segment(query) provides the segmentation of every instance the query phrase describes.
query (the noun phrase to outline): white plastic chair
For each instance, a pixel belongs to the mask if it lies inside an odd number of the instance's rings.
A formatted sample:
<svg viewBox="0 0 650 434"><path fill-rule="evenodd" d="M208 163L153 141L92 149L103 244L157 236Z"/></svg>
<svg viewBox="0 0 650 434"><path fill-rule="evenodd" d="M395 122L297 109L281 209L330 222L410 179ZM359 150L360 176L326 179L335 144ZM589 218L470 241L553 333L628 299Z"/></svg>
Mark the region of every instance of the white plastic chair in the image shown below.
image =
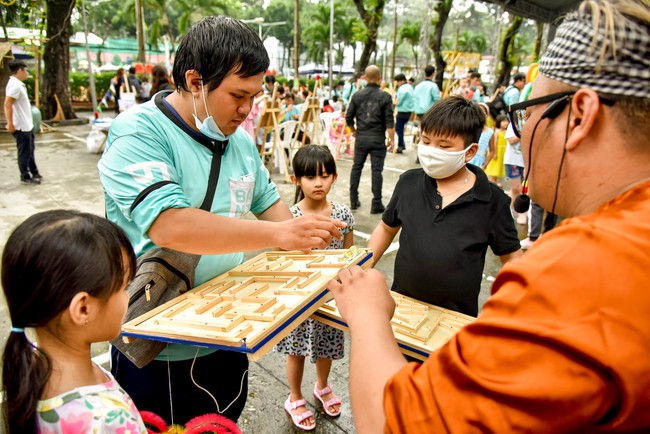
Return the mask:
<svg viewBox="0 0 650 434"><path fill-rule="evenodd" d="M332 127L332 122L334 118L334 113L324 112L320 114L321 137L322 137L321 143L326 144L330 150L331 154L336 156L336 146L329 140L331 127Z"/></svg>
<svg viewBox="0 0 650 434"><path fill-rule="evenodd" d="M291 162L294 153L291 148L292 137L298 124L298 121L287 121L279 124L279 134L282 139L282 146L284 154L284 158L287 159L287 167L291 167ZM275 167L279 169L280 173L284 175L284 168L281 162L281 156L277 147L274 151L274 157ZM270 152L273 145L272 141L265 143L265 151Z"/></svg>

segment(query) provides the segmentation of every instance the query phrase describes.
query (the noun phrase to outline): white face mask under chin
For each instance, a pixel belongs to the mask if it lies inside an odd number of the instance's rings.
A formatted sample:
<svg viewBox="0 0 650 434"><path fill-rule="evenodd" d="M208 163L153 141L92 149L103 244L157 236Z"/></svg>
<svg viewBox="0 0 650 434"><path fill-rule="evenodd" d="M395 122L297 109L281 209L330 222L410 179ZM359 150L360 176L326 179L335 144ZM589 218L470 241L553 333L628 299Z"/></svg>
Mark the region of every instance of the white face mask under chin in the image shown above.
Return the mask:
<svg viewBox="0 0 650 434"><path fill-rule="evenodd" d="M201 83L201 89L205 110L207 117L202 122L198 117L195 99L192 96L192 100L194 108L193 116L195 121L195 125L200 132L211 139L222 141L227 141L229 136L226 136L220 129L212 117L209 113L203 83Z"/></svg>
<svg viewBox="0 0 650 434"><path fill-rule="evenodd" d="M418 146L418 157L421 165L427 175L435 179L443 179L452 175L462 168L466 164L465 159L466 153L473 145L461 151L454 151L448 152L432 146L425 145L421 143Z"/></svg>

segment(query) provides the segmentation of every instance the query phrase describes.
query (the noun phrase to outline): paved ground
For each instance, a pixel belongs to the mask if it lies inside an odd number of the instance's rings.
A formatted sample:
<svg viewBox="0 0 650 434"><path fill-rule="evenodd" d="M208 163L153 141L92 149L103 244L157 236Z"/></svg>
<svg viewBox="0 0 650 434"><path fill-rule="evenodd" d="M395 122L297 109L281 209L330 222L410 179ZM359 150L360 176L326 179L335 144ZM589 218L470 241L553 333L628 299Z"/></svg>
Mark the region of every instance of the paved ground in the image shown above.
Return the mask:
<svg viewBox="0 0 650 434"><path fill-rule="evenodd" d="M89 125L59 128L55 131L37 136L36 160L44 179L41 186L25 186L20 184L14 139L7 133L0 133L0 244L2 248L12 229L31 214L49 209L62 208L75 209L102 215L104 208L103 197L97 175L96 165L100 156L86 153L85 139L90 129ZM239 422L243 431L249 433L271 434L296 432L284 412L282 405L289 392L284 367L284 358L270 353L257 363L251 363L248 402ZM348 360L334 363L330 381L344 402L342 414L338 419L327 418L321 411L317 412L317 433L354 433L354 427L349 403L348 378ZM362 247L367 245L367 239L381 217L368 213L371 199L369 165L364 169L360 191L361 208L355 212L356 221L355 244ZM401 172L415 167L415 151L411 145L404 154L387 155L384 173L384 202L388 202L394 186ZM349 159L339 160L339 177L330 195L331 199L349 204L348 196L349 174L352 163ZM500 266L498 259L488 251L480 300L482 304L489 295L489 287ZM315 367L308 364L305 370L304 386L303 391L313 409L317 401L309 395L315 381ZM273 177L286 203L291 205L295 187L284 182L282 176L274 172ZM0 301L0 340L4 343L10 328L9 317L3 297ZM391 253L385 254L377 268L385 273L390 285L397 242ZM92 352L100 363L106 363L107 344L97 344ZM525 228L520 227L521 237L525 236ZM259 252L251 252L250 257Z"/></svg>

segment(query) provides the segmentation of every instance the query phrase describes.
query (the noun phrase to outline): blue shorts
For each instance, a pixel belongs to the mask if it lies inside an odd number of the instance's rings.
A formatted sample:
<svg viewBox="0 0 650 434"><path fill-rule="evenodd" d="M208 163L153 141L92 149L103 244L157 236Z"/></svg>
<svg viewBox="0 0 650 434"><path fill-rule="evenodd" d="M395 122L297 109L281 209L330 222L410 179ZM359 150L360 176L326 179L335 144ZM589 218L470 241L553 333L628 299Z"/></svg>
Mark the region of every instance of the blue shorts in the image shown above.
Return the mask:
<svg viewBox="0 0 650 434"><path fill-rule="evenodd" d="M523 170L524 168L519 166L513 165L505 164L505 171L507 179L523 179Z"/></svg>

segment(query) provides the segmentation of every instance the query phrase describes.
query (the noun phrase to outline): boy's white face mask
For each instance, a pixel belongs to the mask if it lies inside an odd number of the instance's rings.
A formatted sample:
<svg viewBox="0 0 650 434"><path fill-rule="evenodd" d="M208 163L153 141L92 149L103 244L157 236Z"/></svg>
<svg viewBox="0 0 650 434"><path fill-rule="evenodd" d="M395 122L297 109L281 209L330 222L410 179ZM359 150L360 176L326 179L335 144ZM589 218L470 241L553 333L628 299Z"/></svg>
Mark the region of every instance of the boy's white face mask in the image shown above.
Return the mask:
<svg viewBox="0 0 650 434"><path fill-rule="evenodd" d="M421 143L418 146L418 157L421 165L427 175L435 179L443 179L452 175L462 168L466 164L465 157L468 150L472 148L474 144L461 151L454 151L448 152L432 146L425 145Z"/></svg>

